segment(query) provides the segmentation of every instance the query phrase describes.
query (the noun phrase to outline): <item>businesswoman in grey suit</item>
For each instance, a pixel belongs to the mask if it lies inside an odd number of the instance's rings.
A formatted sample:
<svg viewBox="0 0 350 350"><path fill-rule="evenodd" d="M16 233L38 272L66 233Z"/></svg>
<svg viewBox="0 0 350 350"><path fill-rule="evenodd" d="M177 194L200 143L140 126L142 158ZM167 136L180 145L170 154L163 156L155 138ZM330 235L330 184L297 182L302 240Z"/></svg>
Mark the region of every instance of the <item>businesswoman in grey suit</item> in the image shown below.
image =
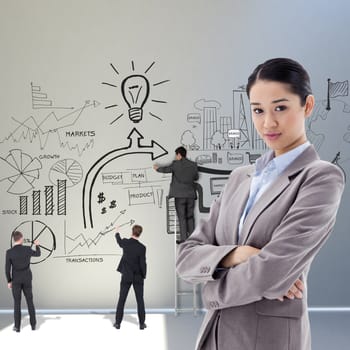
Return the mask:
<svg viewBox="0 0 350 350"><path fill-rule="evenodd" d="M310 330L307 309L307 277L312 261L328 237L333 228L344 185L343 173L333 164L320 160L314 148L307 140L305 130L305 119L311 115L314 105L308 74L300 64L290 59L281 58L269 60L258 66L248 79L247 92L250 102L254 126L270 149L253 165L241 167L233 171L222 193L213 203L207 220L202 220L188 240L180 246L177 262L178 273L184 279L195 283L204 282L203 301L208 311L201 328L197 344L198 350L311 350Z"/></svg>

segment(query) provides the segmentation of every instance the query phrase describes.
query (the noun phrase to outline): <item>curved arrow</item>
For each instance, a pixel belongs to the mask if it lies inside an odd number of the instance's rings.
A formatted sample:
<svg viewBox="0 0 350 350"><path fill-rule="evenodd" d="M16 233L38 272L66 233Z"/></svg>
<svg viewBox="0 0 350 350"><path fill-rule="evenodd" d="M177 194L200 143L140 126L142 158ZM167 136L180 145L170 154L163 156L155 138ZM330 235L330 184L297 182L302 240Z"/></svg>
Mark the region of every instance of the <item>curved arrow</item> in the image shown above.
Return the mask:
<svg viewBox="0 0 350 350"><path fill-rule="evenodd" d="M153 161L154 160L167 154L169 152L152 139L150 145L142 145L141 140L145 137L135 128L133 128L127 138L129 141L129 145L124 147L113 150L107 153L95 162L89 170L85 178L83 188L82 201L84 228L87 228L87 218L89 218L91 228L93 228L92 205L92 193L95 182L100 171L110 162L121 157L133 154L150 154Z"/></svg>

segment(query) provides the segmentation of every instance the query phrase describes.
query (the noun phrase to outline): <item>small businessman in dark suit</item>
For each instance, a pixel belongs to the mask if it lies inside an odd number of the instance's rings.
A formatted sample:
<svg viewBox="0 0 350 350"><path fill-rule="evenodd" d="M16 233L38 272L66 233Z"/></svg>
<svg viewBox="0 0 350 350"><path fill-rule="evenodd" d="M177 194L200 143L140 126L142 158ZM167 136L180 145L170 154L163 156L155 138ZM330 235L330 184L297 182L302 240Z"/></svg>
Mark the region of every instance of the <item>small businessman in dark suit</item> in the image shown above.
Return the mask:
<svg viewBox="0 0 350 350"><path fill-rule="evenodd" d="M175 197L175 206L180 228L180 240L176 243L182 243L191 235L194 230L194 211L196 195L195 181L198 181L198 169L196 163L186 158L187 152L185 148L181 146L175 150L176 158L169 166L161 166L154 165L155 170L162 173L172 173L172 180L170 185L169 198Z"/></svg>
<svg viewBox="0 0 350 350"><path fill-rule="evenodd" d="M21 317L21 300L22 290L26 299L32 330L35 330L36 324L36 320L35 309L33 301L32 286L32 273L30 269L30 260L33 255L37 257L41 255L39 244L37 240L33 242L35 246L35 250L28 246L23 245L24 240L22 232L17 231L12 232L12 238L14 242L13 247L6 252L6 257L5 270L8 283L8 288L12 290L14 301L14 322L15 322L13 330L20 333Z"/></svg>
<svg viewBox="0 0 350 350"><path fill-rule="evenodd" d="M131 286L132 284L136 297L140 330L146 329L145 318L144 291L144 281L146 277L147 266L146 263L146 247L138 241L143 229L140 225L134 225L132 228L132 235L130 239L121 238L118 227L115 235L118 245L122 248L123 252L117 271L121 273L120 293L116 311L116 317L114 327L119 330L123 317L125 303Z"/></svg>

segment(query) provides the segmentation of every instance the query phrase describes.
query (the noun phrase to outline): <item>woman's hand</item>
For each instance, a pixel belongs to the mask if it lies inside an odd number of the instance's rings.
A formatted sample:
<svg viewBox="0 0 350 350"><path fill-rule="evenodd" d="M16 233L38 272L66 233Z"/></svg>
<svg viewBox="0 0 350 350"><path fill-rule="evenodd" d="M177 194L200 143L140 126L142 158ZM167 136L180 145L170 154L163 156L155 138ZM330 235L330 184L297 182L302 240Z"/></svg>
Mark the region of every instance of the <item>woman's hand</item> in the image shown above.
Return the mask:
<svg viewBox="0 0 350 350"><path fill-rule="evenodd" d="M260 249L247 245L243 245L245 246L240 246L236 248L223 258L220 264L222 267L229 268L233 267L246 261L252 256L259 254L260 250Z"/></svg>
<svg viewBox="0 0 350 350"><path fill-rule="evenodd" d="M252 246L246 245L244 246L240 246L236 248L223 258L220 264L220 266L227 268L231 268L244 262L248 260L251 256L258 255L261 250ZM285 297L291 300L296 299L302 299L303 295L304 288L304 284L299 278L286 294L277 300L283 301Z"/></svg>
<svg viewBox="0 0 350 350"><path fill-rule="evenodd" d="M296 299L294 298L301 299L302 299L303 296L304 284L299 278L293 285L289 291L283 296L279 298L278 299L278 300L283 301L285 297L291 300Z"/></svg>

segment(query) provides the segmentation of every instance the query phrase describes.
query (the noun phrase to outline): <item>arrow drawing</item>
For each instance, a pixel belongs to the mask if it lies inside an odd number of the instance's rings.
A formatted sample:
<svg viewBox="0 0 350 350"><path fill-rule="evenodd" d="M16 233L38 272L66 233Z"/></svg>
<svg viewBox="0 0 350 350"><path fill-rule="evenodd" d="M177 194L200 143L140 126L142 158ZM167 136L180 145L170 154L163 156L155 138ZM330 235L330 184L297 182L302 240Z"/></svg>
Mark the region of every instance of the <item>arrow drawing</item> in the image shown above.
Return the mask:
<svg viewBox="0 0 350 350"><path fill-rule="evenodd" d="M127 146L116 149L109 152L104 155L95 162L87 172L84 183L82 197L82 203L84 228L87 228L87 222L88 220L92 229L93 227L92 198L93 188L98 175L105 166L111 162L121 157L133 154L150 154L152 160L154 160L167 154L168 154L168 151L155 141L152 139L150 145L145 145L140 142L145 138L136 128L133 128L127 138L130 142Z"/></svg>

